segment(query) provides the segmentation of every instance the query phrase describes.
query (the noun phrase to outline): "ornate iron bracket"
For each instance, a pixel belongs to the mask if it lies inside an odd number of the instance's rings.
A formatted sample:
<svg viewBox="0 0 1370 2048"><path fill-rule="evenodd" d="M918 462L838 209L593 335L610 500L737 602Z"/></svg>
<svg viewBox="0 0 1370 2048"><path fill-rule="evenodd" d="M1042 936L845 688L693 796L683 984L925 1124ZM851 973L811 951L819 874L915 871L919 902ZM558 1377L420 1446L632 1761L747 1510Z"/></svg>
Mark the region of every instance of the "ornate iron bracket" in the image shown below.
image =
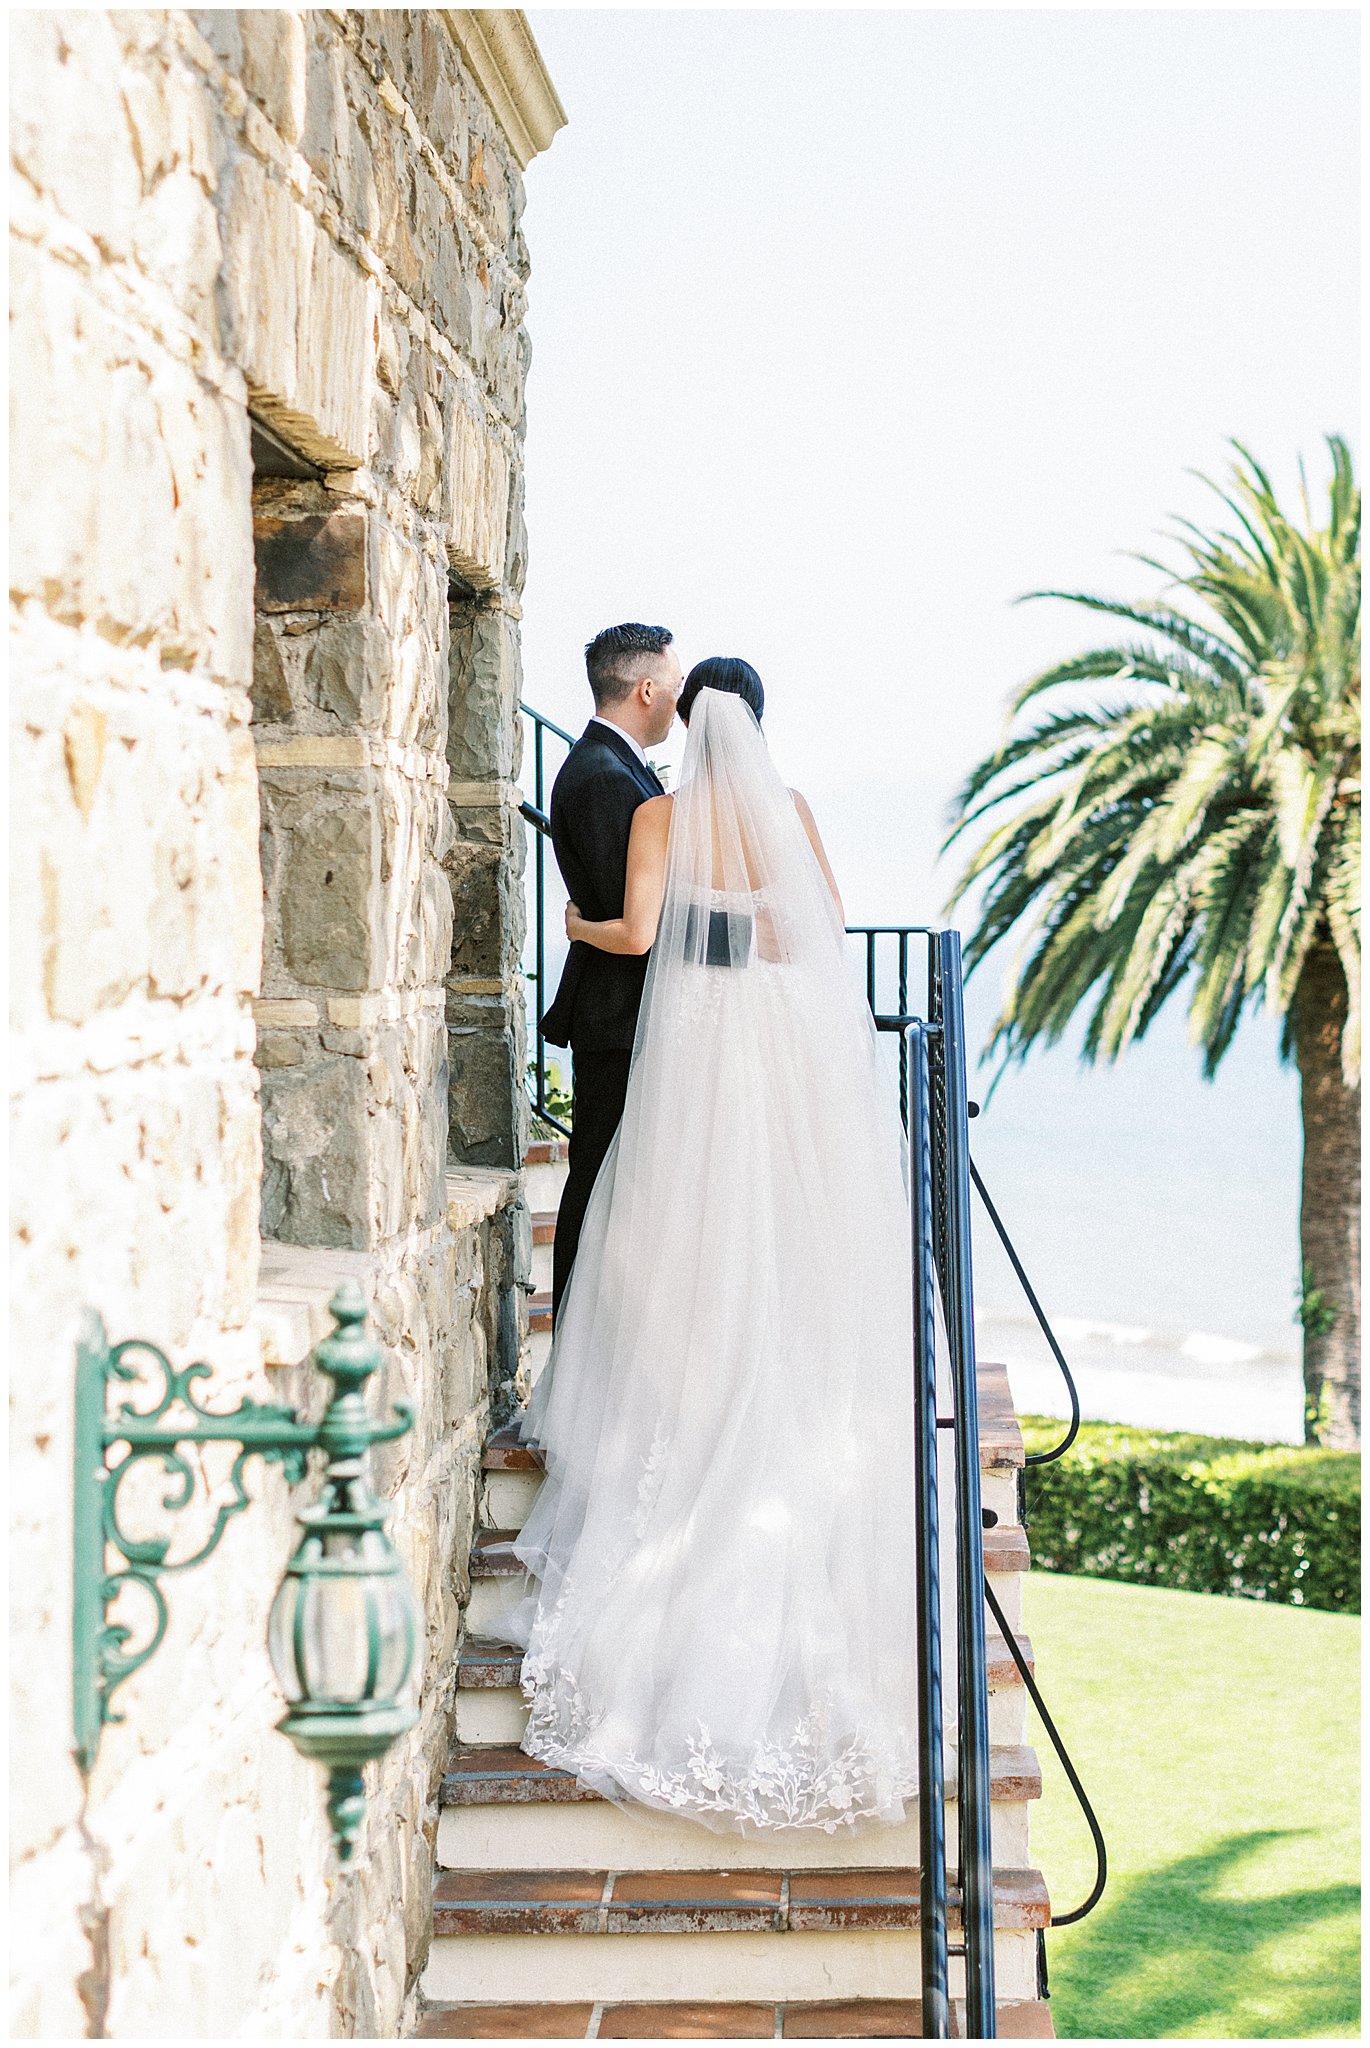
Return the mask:
<svg viewBox="0 0 1370 2048"><path fill-rule="evenodd" d="M154 1655L165 1635L169 1612L161 1580L191 1570L213 1554L230 1520L250 1504L243 1480L245 1462L254 1455L281 1466L290 1485L304 1479L309 1452L319 1448L333 1460L360 1457L370 1444L400 1437L412 1427L412 1407L396 1402L392 1421L376 1425L366 1415L359 1388L380 1361L380 1349L362 1338L367 1304L359 1286L352 1280L341 1285L330 1306L340 1331L318 1348L317 1360L335 1379L334 1397L320 1423L306 1423L287 1405L248 1399L223 1414L202 1406L195 1389L213 1370L203 1361L175 1369L158 1345L135 1337L111 1345L99 1314L85 1310L78 1336L75 1400L73 1675L75 1745L78 1765L87 1774L93 1768L103 1726L124 1719L113 1703L118 1688ZM169 1482L160 1505L171 1516L189 1506L197 1491L186 1447L226 1442L240 1446L229 1477L231 1497L219 1507L207 1539L189 1556L169 1562L169 1536L135 1537L120 1524L120 1495L130 1474L151 1459L162 1465ZM110 1391L146 1377L136 1358L152 1362L161 1387L151 1407L124 1401L110 1412ZM135 1642L135 1629L109 1617L113 1602L129 1587L137 1588L149 1607L147 1634Z"/></svg>

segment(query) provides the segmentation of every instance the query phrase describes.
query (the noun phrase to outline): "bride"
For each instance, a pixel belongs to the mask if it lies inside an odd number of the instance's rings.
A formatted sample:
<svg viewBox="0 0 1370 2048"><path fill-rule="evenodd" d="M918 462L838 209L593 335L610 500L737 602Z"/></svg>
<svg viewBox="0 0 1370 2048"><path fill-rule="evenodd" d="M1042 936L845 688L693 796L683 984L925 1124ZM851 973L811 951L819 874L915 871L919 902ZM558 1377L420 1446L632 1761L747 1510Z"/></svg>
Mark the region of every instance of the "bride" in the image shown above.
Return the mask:
<svg viewBox="0 0 1370 2048"><path fill-rule="evenodd" d="M593 924L568 911L570 936L609 951L651 953L623 1120L595 1184L551 1353L528 1406L521 1434L543 1446L547 1475L514 1549L538 1587L508 1618L531 1714L522 1747L603 1795L688 1815L715 1829L838 1828L900 1821L916 1792L912 1396L909 1221L898 1110L881 1084L872 1018L846 973L841 902L808 805L780 779L761 732L762 683L748 663L713 659L691 671L679 703L689 733L678 793L645 802L633 820L623 918Z"/></svg>

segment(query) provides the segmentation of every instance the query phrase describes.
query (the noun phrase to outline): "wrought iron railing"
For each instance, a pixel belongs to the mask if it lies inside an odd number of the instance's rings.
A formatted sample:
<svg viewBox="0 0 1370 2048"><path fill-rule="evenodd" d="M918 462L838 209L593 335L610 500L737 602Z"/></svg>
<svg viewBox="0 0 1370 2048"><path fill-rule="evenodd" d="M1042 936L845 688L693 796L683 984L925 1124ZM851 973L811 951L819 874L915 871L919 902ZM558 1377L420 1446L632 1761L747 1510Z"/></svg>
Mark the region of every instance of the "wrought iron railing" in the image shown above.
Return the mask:
<svg viewBox="0 0 1370 2048"><path fill-rule="evenodd" d="M898 1034L898 1105L909 1138L915 1376L915 1572L920 1622L917 1649L922 2007L923 2035L943 2039L950 2031L949 1960L965 1958L967 2037L995 2037L991 1786L985 1610L989 1606L1083 1811L1096 1848L1096 1881L1082 1906L1050 1918L1053 1927L1072 1923L1094 1908L1106 1882L1106 1849L1096 1816L984 1569L983 1531L996 1520L982 1508L972 1270L971 1188L978 1194L1064 1378L1071 1405L1071 1421L1061 1443L1026 1460L1041 1465L1063 1456L1079 1430L1080 1404L1069 1366L969 1151L969 1123L980 1111L969 1099L960 942L957 932L918 925L858 925L845 928L863 949L866 993L878 1030ZM532 998L530 1078L533 1108L545 1126L564 1133L570 1128L549 1107L545 1035L548 801L547 736L569 749L574 737L527 705L521 706L531 725L532 793L521 809L534 829L531 961L524 967ZM941 1600L937 1472L940 1432L950 1432L954 1460L957 1664L957 1886L962 1916L962 1941L950 1942L944 1800ZM936 1301L940 1297L948 1336L951 1414L937 1414ZM920 950L926 963L920 989L912 984ZM1045 1989L1044 1943L1039 1934L1039 1980Z"/></svg>
<svg viewBox="0 0 1370 2048"><path fill-rule="evenodd" d="M1072 1423L1062 1442L1031 1460L1041 1464L1062 1456L1078 1428L1079 1403L1069 1368L1007 1232L969 1153L969 1125L979 1107L968 1100L960 942L957 933L919 928L860 927L867 949L868 996L878 985L872 955L878 938L896 937L897 1014L876 1013L877 1028L898 1032L906 1054L900 1065L900 1102L909 1138L915 1341L915 1562L920 1624L917 1659L920 1795L920 1919L923 2033L937 2039L948 2034L948 1959L965 1956L967 2037L992 2038L995 2032L991 1791L985 1610L988 1605L1083 1811L1096 1851L1096 1881L1081 1906L1051 1916L1051 1926L1070 1925L1090 1912L1104 1891L1107 1869L1105 1840L1083 1785L984 1569L983 1529L996 1521L981 1503L970 1215L970 1187L975 1186L1047 1338L1071 1393ZM939 1430L951 1431L954 1462L958 1769L957 1871L964 1940L952 1945L947 1932L948 1887L944 1820L942 1648L938 1490ZM948 1338L951 1415L938 1416L935 1358L935 1295L940 1295ZM928 942L924 1016L911 1015L908 1006L911 939L921 932ZM1045 1938L1038 1934L1039 1982L1045 1990Z"/></svg>
<svg viewBox="0 0 1370 2048"><path fill-rule="evenodd" d="M927 2038L949 2035L949 1960L956 1952L964 1956L967 2037L989 2039L996 2033L991 1796L984 1560L971 1254L969 1148L959 937L954 931L929 931L926 1015L880 1016L881 1027L898 1030L906 1053L901 1065L901 1099L908 1121L915 1350L915 1568L920 1611L916 1671L919 1747L920 1904L922 2031ZM954 1547L957 1662L957 1879L963 1941L949 1943L943 1771L944 1709L941 1680L941 1597L938 1528L938 1433L951 1432L955 1507ZM948 1340L951 1414L938 1416L935 1353L935 1296L941 1299ZM900 990L907 999L908 934L900 933Z"/></svg>
<svg viewBox="0 0 1370 2048"><path fill-rule="evenodd" d="M521 812L533 831L533 879L534 901L530 921L531 963L525 956L524 975L531 994L529 1034L533 1048L529 1075L533 1109L541 1124L567 1136L570 1128L548 1105L548 1063L542 1017L551 996L547 984L547 848L550 837L550 783L545 749L548 735L566 751L575 743L572 735L524 702L519 705L531 728L532 798L523 800Z"/></svg>

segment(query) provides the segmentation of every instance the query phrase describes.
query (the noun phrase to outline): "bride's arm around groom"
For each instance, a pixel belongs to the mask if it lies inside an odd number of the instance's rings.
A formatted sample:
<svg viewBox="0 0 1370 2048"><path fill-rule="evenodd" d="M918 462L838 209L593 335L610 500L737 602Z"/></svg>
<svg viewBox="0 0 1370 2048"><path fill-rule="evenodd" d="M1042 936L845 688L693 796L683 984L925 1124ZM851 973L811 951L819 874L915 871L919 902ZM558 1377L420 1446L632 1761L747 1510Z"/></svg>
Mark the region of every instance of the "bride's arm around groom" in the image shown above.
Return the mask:
<svg viewBox="0 0 1370 2048"><path fill-rule="evenodd" d="M619 918L595 922L586 919L574 902L567 905L566 936L606 952L633 956L647 954L655 940L665 892L667 856L674 798L666 794L643 803L635 812L630 832L623 913ZM791 790L792 800L831 894L840 921L844 921L842 899L809 803L798 790Z"/></svg>

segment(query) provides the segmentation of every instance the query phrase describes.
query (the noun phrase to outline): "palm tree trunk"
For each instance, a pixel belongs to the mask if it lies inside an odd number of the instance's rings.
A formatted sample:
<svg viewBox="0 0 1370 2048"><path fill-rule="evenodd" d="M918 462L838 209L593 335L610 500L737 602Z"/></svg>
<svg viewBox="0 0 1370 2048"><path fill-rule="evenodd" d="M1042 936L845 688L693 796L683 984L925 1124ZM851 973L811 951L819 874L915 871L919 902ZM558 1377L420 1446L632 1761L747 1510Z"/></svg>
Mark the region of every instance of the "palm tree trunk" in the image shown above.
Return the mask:
<svg viewBox="0 0 1370 2048"><path fill-rule="evenodd" d="M1304 1375L1307 1409L1306 1440L1354 1450L1360 1444L1360 1258L1360 1086L1347 1084L1341 1065L1341 1040L1347 1014L1348 995L1344 971L1335 950L1326 942L1311 948L1294 996L1292 1024L1295 1055L1300 1075L1304 1139L1300 1226L1304 1282Z"/></svg>

